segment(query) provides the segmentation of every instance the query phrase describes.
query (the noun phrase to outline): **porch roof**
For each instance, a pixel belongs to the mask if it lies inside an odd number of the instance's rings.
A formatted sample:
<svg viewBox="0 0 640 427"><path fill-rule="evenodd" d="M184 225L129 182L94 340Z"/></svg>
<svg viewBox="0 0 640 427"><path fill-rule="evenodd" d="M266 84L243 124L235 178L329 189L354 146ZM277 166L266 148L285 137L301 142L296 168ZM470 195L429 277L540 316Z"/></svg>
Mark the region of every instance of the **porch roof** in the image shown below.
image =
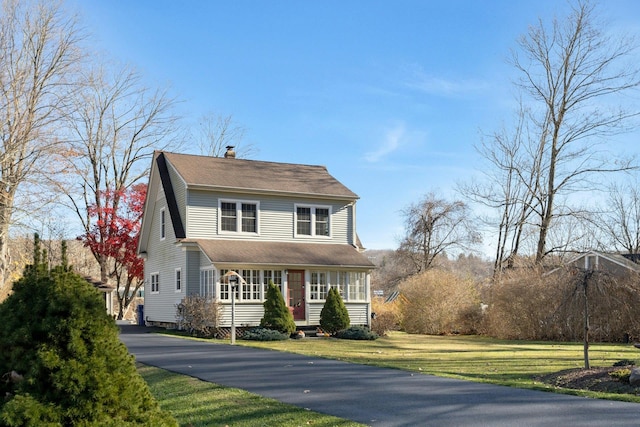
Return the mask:
<svg viewBox="0 0 640 427"><path fill-rule="evenodd" d="M214 263L254 265L268 265L314 267L336 267L375 268L374 264L365 256L352 246L347 244L328 244L306 243L276 242L263 242L232 240L195 239L184 239L180 242L187 244L197 244L209 259Z"/></svg>

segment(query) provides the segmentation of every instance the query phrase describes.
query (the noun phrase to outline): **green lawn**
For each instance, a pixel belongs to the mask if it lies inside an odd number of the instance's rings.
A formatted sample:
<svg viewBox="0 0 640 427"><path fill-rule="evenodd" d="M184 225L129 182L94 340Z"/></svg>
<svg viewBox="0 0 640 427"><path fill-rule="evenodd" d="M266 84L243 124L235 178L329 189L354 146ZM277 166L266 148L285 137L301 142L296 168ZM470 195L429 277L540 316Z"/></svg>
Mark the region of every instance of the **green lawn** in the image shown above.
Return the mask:
<svg viewBox="0 0 640 427"><path fill-rule="evenodd" d="M531 389L535 389L582 395L607 399L640 402L640 396L597 393L558 389L534 380L537 376L583 366L583 343L571 343L508 341L476 336L438 336L416 335L395 332L375 341L353 341L315 338L270 342L236 341L241 345L285 351L358 363L414 371L448 377ZM592 367L611 366L621 359L640 360L640 351L629 344L591 344L590 349L590 363Z"/></svg>
<svg viewBox="0 0 640 427"><path fill-rule="evenodd" d="M586 392L560 389L535 381L537 376L583 366L583 343L570 343L507 341L475 336L438 336L412 335L396 332L375 341L354 341L329 338L314 338L269 342L236 341L238 345L265 348L358 363L406 370L454 378L532 389L544 390L614 400L622 400L640 403L640 396ZM163 408L171 412L182 426L299 426L304 425L327 426L358 426L359 424L287 405L240 390L220 386L155 368L141 366L140 371ZM591 367L611 366L619 360L640 360L640 351L631 345L615 344L593 344L590 349ZM212 340L213 343L228 344L228 340Z"/></svg>

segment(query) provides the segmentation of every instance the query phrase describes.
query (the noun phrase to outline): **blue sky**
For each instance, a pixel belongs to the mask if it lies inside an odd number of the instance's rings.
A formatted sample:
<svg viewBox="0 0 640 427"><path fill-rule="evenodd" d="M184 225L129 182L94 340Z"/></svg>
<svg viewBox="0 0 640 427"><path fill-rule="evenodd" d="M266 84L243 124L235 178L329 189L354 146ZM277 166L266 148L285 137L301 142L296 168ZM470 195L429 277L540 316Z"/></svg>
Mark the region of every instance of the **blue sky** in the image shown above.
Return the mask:
<svg viewBox="0 0 640 427"><path fill-rule="evenodd" d="M171 93L181 100L180 113L194 121L207 112L233 116L235 122L247 128L245 139L259 150L251 159L322 165L359 196L357 229L365 247L372 249L396 248L403 229L400 211L432 190L449 199L460 197L453 192L457 182L472 179L480 164L473 147L482 137L510 121L513 104L513 69L506 61L519 36L540 18L549 21L554 14L564 16L568 4L563 1L538 0L534 1L495 0L279 1L71 0L71 5L77 8L96 48L115 60L135 65L149 85L170 86ZM600 9L612 32L619 29L640 33L640 2L632 0L607 0ZM198 152L195 144L186 151Z"/></svg>

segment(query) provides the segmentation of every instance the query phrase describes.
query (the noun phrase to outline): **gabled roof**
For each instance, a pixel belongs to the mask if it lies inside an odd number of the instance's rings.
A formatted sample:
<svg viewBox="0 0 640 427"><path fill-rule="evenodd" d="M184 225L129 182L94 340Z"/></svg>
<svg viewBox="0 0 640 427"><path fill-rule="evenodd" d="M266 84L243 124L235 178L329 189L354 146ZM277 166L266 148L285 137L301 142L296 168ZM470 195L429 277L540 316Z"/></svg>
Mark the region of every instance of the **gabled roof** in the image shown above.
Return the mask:
<svg viewBox="0 0 640 427"><path fill-rule="evenodd" d="M570 259L563 264L565 265L569 265L573 264L587 256L597 256L602 258L612 263L620 266L624 268L633 272L640 273L640 265L630 260L621 254L601 252L597 251L589 251L582 253L578 254ZM544 274L547 275L553 273L563 267L559 267L552 270Z"/></svg>
<svg viewBox="0 0 640 427"><path fill-rule="evenodd" d="M244 192L301 195L353 200L359 197L331 175L324 166L319 166L247 160L232 158L223 158L164 152L160 152L191 189L199 187L215 189L221 191L233 191L240 190Z"/></svg>
<svg viewBox="0 0 640 427"><path fill-rule="evenodd" d="M213 263L267 265L339 267L375 268L374 264L354 247L346 244L329 244L249 241L231 240L196 239L185 239L180 242L187 244L196 244Z"/></svg>

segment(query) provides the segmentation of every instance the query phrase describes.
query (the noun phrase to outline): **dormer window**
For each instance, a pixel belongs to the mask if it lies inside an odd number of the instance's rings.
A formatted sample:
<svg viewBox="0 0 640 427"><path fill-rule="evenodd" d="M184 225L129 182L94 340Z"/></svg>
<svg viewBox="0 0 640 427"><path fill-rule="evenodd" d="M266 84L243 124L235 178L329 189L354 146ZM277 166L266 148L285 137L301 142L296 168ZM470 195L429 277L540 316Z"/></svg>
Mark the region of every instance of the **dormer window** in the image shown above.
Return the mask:
<svg viewBox="0 0 640 427"><path fill-rule="evenodd" d="M296 213L295 226L296 236L330 236L330 207L324 206L314 206L296 205Z"/></svg>
<svg viewBox="0 0 640 427"><path fill-rule="evenodd" d="M259 207L258 202L247 201L221 200L219 206L219 230L222 232L258 233L258 213Z"/></svg>

